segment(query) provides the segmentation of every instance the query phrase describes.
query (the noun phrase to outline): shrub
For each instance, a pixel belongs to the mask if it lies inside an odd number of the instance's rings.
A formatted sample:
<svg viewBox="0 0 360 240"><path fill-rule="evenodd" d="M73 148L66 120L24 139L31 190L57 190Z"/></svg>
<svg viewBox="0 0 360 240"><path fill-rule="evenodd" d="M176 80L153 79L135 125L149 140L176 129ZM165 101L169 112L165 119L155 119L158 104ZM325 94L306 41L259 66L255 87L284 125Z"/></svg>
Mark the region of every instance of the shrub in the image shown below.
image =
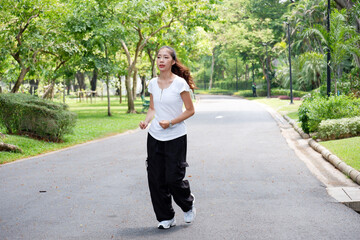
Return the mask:
<svg viewBox="0 0 360 240"><path fill-rule="evenodd" d="M233 94L237 96L248 97L253 97L253 93L252 90L241 90L236 92ZM266 91L261 89L257 89L256 93L258 97L260 97L267 96L267 92Z"/></svg>
<svg viewBox="0 0 360 240"><path fill-rule="evenodd" d="M347 118L351 117L360 116L360 99L357 99L350 96L340 95L341 96L322 97L317 95L315 96L311 96L305 99L301 106L299 108L299 119L301 122L301 126L304 132L308 133L317 131L319 125L322 120L333 119Z"/></svg>
<svg viewBox="0 0 360 240"><path fill-rule="evenodd" d="M319 125L317 137L325 140L332 139L336 139L356 136L360 135L360 117L356 117L352 118L333 119L329 120L323 120Z"/></svg>
<svg viewBox="0 0 360 240"><path fill-rule="evenodd" d="M274 96L290 96L290 90L286 89L280 89L275 88L271 89L271 95ZM239 91L234 93L234 95L238 96L247 97L252 97L253 95L252 90L241 90ZM298 91L293 90L293 97L302 97L309 93L308 92ZM257 96L262 97L268 96L267 95L267 90L261 89L257 89L256 94L257 92ZM286 98L289 99L291 98Z"/></svg>
<svg viewBox="0 0 360 240"><path fill-rule="evenodd" d="M271 95L289 96L290 98L290 90L288 89L283 89L273 88L275 89L271 89ZM293 90L293 97L302 97L304 96L309 93L307 92L295 90Z"/></svg>
<svg viewBox="0 0 360 240"><path fill-rule="evenodd" d="M253 95L253 94L252 90L241 90L239 91L234 93L234 95L238 96L247 97L252 97Z"/></svg>
<svg viewBox="0 0 360 240"><path fill-rule="evenodd" d="M67 105L56 103L46 100L40 99L34 96L23 94L0 94L0 123L6 127L7 133L12 134L29 134L38 138L54 141L60 141L64 134L71 132L76 122L76 115L67 110Z"/></svg>
<svg viewBox="0 0 360 240"><path fill-rule="evenodd" d="M233 93L233 91L231 90L222 89L216 88L212 88L209 92L210 94L214 94L227 95L232 95Z"/></svg>

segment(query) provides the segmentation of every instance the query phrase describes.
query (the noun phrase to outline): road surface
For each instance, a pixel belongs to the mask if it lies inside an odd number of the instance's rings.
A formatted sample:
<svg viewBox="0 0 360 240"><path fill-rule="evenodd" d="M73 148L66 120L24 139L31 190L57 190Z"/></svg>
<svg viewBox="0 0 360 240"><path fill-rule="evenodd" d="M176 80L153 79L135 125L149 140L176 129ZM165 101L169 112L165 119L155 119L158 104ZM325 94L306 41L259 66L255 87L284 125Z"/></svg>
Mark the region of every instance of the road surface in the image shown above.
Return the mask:
<svg viewBox="0 0 360 240"><path fill-rule="evenodd" d="M175 239L307 239L360 239L360 215L336 201L327 194L325 186L312 174L287 143L274 119L263 107L253 102L236 98L221 96L204 96L196 105L196 114L187 121L188 131L188 161L187 178L196 197L197 217L193 224L184 224L182 211L175 206L177 226L168 230L158 230L150 200L146 177L145 163L146 155L146 131L137 131L96 141L53 153L0 166L0 239Z"/></svg>

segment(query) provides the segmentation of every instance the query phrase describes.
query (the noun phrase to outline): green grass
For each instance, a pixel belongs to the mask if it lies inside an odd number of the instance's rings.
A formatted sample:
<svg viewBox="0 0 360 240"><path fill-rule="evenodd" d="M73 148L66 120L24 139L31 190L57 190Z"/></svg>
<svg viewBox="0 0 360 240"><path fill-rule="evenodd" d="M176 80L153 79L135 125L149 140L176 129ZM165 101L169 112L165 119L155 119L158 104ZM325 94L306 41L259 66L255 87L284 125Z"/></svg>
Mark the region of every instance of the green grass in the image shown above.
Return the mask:
<svg viewBox="0 0 360 240"><path fill-rule="evenodd" d="M353 137L355 138L350 138L338 140L329 141L319 143L322 145L341 159L345 162L350 166L360 171L360 137ZM250 100L254 100L267 105L280 113L280 114L289 116L292 119L298 121L298 109L302 102L303 101L294 101L294 104L290 105L288 100L282 100L275 98L267 99L269 98L247 98Z"/></svg>
<svg viewBox="0 0 360 240"><path fill-rule="evenodd" d="M78 117L74 133L65 135L63 143L58 143L39 141L23 136L8 135L4 141L4 142L18 146L23 150L23 153L0 152L0 164L7 163L15 160L32 156L56 150L77 144L127 131L138 127L138 123L145 118L145 114L126 114L127 108L127 103L125 102L119 105L119 99L115 97L111 97L111 109L112 117L107 117L107 101L105 97L102 102L100 98L99 98L92 104L84 102L77 102L76 99L66 99L66 102L69 106L71 111L77 113ZM140 113L142 109L142 103L140 99L135 102L135 109ZM0 127L0 132L4 133L6 131Z"/></svg>
<svg viewBox="0 0 360 240"><path fill-rule="evenodd" d="M265 104L272 108L278 112L282 115L287 115L292 119L296 121L298 120L298 109L302 102L297 100L292 102L294 103L290 105L290 100L281 100L277 98L248 98L248 99L257 101L258 102Z"/></svg>
<svg viewBox="0 0 360 240"><path fill-rule="evenodd" d="M360 137L352 137L354 138L349 138L345 139L328 141L324 142L320 142L320 144L327 148L330 151L341 159L346 163L356 169L360 171Z"/></svg>

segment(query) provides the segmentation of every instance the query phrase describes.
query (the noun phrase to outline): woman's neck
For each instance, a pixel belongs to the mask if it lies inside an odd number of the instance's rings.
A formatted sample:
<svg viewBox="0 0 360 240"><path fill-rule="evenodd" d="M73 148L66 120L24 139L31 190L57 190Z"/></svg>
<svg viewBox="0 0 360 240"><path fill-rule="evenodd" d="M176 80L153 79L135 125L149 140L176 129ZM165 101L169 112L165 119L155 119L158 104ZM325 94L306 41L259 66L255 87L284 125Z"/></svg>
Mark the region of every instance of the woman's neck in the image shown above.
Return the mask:
<svg viewBox="0 0 360 240"><path fill-rule="evenodd" d="M174 74L170 71L165 71L167 72L160 72L159 79L162 80L169 80L173 79Z"/></svg>

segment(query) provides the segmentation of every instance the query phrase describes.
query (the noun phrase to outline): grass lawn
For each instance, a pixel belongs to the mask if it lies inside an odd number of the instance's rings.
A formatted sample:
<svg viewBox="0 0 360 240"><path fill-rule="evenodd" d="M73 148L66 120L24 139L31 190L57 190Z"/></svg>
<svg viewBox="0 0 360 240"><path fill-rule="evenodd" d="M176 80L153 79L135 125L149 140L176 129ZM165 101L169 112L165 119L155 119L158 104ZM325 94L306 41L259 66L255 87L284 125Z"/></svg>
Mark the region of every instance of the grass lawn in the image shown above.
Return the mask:
<svg viewBox="0 0 360 240"><path fill-rule="evenodd" d="M360 171L360 137L354 137L352 138L351 138L321 142L319 143L322 145L332 152L334 154L337 156L350 166Z"/></svg>
<svg viewBox="0 0 360 240"><path fill-rule="evenodd" d="M338 140L323 142L319 142L321 144L345 162L350 166L360 171L360 137L353 137L355 138L350 138ZM290 105L288 100L282 100L275 98L267 99L269 98L249 98L250 100L254 100L267 105L279 112L280 114L285 115L285 114L294 120L298 121L298 109L302 102L303 101L294 101L294 104Z"/></svg>
<svg viewBox="0 0 360 240"><path fill-rule="evenodd" d="M6 143L16 145L22 149L23 153L0 152L0 164L10 162L19 159L29 157L63 148L91 140L124 132L131 129L135 129L138 127L138 123L145 118L145 114L126 114L127 108L127 103L123 101L123 103L119 105L119 99L115 97L111 97L111 109L112 117L107 117L107 101L105 97L102 102L100 98L99 98L91 104L84 102L77 102L76 99L66 99L66 102L69 106L71 111L77 113L78 117L74 133L65 135L63 143L58 143L39 141L27 137L21 136L8 135L4 141ZM141 112L142 108L142 103L140 98L139 100L135 101L135 107L138 112ZM0 126L0 132L5 132Z"/></svg>
<svg viewBox="0 0 360 240"><path fill-rule="evenodd" d="M278 112L282 115L286 115L290 117L292 119L296 121L298 121L298 109L302 102L303 101L295 100L293 102L293 104L290 104L290 100L281 100L277 98L271 98L262 97L258 98L248 98L249 100L253 100L267 105L269 106Z"/></svg>

